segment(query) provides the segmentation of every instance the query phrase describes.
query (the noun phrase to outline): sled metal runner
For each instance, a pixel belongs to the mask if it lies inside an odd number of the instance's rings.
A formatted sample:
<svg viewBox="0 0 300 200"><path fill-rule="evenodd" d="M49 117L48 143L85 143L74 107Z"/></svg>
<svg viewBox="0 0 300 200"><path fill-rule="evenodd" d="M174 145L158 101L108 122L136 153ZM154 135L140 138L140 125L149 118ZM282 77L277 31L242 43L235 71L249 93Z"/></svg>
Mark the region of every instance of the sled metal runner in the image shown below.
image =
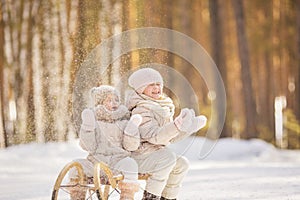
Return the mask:
<svg viewBox="0 0 300 200"><path fill-rule="evenodd" d="M94 167L93 177L87 177L84 173L83 167L79 162L73 161L64 166L64 167L59 174L57 178L52 192L52 196L51 200L60 200L67 199L65 200L71 199L71 191L81 190L85 190L85 200L108 200L112 193L116 192L120 194L120 190L118 188L118 183L124 178L122 174L114 175L109 167L105 163L101 162L95 164ZM78 178L74 179L72 183L68 182L64 183L63 181L68 180L68 174L73 167L77 170ZM147 180L150 174L139 174L139 180ZM61 197L61 193L63 193L64 197Z"/></svg>

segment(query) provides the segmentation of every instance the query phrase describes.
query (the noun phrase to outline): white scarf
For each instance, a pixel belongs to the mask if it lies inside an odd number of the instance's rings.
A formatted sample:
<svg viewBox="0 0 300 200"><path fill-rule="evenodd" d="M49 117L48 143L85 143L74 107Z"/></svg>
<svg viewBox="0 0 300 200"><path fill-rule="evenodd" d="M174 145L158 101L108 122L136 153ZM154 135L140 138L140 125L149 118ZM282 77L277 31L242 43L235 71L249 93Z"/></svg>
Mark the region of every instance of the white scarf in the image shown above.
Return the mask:
<svg viewBox="0 0 300 200"><path fill-rule="evenodd" d="M171 98L167 97L164 96L159 99L154 99L150 97L143 94L140 94L140 95L144 100L139 101L137 104L137 106L142 106L147 108L151 110L156 113L163 118L168 119L169 119L172 117L173 117L175 111L175 107Z"/></svg>

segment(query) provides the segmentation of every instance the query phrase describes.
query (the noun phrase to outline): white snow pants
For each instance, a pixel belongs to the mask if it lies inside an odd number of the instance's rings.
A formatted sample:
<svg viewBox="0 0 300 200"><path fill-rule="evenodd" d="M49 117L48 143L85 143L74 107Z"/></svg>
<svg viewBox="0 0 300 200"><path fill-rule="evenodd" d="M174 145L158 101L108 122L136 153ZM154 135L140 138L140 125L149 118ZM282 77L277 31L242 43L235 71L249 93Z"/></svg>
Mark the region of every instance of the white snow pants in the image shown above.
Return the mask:
<svg viewBox="0 0 300 200"><path fill-rule="evenodd" d="M118 171L123 174L124 178L123 182L137 182L138 178L138 166L137 162L133 159L129 157L126 157L114 165L114 169L115 167L116 171Z"/></svg>
<svg viewBox="0 0 300 200"><path fill-rule="evenodd" d="M177 198L181 185L182 181L188 170L189 164L188 160L184 157L180 157L168 149L164 148L152 153L144 155L132 156L138 164L140 173L147 173L151 174L151 175L146 182L146 191L153 194L158 196L162 196L166 198L171 199Z"/></svg>
<svg viewBox="0 0 300 200"><path fill-rule="evenodd" d="M114 165L109 168L114 172L118 173L122 173L124 177L124 182L137 182L138 178L138 166L135 160L129 157L127 157L122 159ZM94 166L92 162L87 159L78 159L74 161L76 161L79 162L82 166L85 174L88 176L92 177L93 175L93 170ZM70 172L69 177L72 178L76 178L77 176L77 171L74 167L74 169L71 169Z"/></svg>

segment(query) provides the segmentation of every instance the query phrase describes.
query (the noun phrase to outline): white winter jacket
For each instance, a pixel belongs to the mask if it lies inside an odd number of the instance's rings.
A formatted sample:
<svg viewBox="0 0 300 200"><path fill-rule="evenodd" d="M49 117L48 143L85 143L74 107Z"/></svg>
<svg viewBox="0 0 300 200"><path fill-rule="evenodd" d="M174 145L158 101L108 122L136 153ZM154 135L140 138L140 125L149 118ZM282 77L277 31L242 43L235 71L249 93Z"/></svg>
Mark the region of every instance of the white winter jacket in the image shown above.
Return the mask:
<svg viewBox="0 0 300 200"><path fill-rule="evenodd" d="M134 114L139 114L142 116L143 120L139 128L140 135L141 139L140 140L141 142L139 148L133 152L134 157L135 156L143 154L151 153L160 149L171 143L178 141L187 136L187 134L178 130L173 121L174 109L175 107L172 101L169 97L164 97L159 100L155 100L148 97L142 94L139 94L133 91L129 96L127 102L127 106L130 111Z"/></svg>
<svg viewBox="0 0 300 200"><path fill-rule="evenodd" d="M120 120L112 122L105 121L101 121L97 120L96 123L96 127L93 131L88 130L83 126L81 126L80 133L80 143L81 147L89 153L88 158L91 162L95 163L101 161L111 166L115 165L120 160L131 155L130 151L137 149L140 142L139 136L138 134L133 136L127 135L123 132L127 124L128 120Z"/></svg>

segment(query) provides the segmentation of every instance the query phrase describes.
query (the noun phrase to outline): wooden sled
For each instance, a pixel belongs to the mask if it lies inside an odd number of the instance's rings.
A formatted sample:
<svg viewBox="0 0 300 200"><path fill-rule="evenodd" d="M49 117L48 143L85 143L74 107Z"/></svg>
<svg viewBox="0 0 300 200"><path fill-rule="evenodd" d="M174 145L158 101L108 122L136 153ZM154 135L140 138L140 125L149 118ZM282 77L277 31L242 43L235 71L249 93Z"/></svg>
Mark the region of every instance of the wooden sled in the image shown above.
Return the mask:
<svg viewBox="0 0 300 200"><path fill-rule="evenodd" d="M71 191L80 190L85 192L85 200L108 200L112 193L115 192L120 195L120 191L118 185L119 181L123 180L124 176L120 174L118 175L114 175L109 167L105 163L101 162L94 165L94 172L93 177L87 177L84 173L83 166L78 162L74 161L69 163L62 169L57 178L52 192L52 196L51 200L67 200L71 199ZM68 174L72 168L76 169L78 174L78 178L74 179L70 182ZM150 174L139 174L139 180L147 180Z"/></svg>

